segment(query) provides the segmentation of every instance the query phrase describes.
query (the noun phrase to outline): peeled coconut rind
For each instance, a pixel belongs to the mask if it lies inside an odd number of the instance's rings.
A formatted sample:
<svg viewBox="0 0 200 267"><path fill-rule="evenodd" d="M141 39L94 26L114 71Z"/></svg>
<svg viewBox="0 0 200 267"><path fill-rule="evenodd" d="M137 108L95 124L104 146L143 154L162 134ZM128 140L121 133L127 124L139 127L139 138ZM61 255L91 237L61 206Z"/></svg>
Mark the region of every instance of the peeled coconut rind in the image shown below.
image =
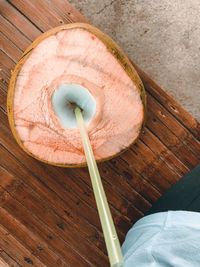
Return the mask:
<svg viewBox="0 0 200 267"><path fill-rule="evenodd" d="M18 63L16 65L13 71L11 71L11 77L8 89L7 100L7 109L9 122L11 130L17 142L22 149L28 154L34 158L45 163L52 165L63 167L82 167L86 166L86 162L79 164L63 164L52 162L39 158L34 154L24 147L22 140L20 138L15 126L14 115L14 107L13 103L14 101L14 97L15 87L18 75L23 65L30 54L35 47L46 38L59 32L59 31L71 29L82 29L87 31L96 36L106 47L108 51L113 55L129 77L133 82L138 90L143 106L143 119L140 131L137 138L128 146L112 156L97 160L98 162L102 162L111 159L120 154L129 148L132 144L136 142L140 135L142 131L145 122L146 114L146 96L144 87L141 80L132 64L131 63L128 58L119 46L108 36L95 27L85 23L72 23L53 28L46 32L41 35L26 49Z"/></svg>

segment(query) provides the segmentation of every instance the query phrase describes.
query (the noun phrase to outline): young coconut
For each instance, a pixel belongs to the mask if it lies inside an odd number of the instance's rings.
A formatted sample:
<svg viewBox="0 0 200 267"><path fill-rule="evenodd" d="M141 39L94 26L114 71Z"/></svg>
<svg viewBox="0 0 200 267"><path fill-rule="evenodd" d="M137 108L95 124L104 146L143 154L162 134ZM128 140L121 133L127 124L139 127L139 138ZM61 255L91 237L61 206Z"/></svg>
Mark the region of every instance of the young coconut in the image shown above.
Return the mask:
<svg viewBox="0 0 200 267"><path fill-rule="evenodd" d="M145 92L141 81L133 66L118 45L106 35L96 28L90 25L82 23L75 23L61 26L50 30L36 39L24 53L13 71L9 86L7 103L9 122L13 133L19 145L29 154L37 159L49 164L66 167L77 167L86 165L86 161L79 132L74 113L74 106L80 106L83 115L96 160L101 161L114 157L135 142L141 132L144 121L146 104Z"/></svg>

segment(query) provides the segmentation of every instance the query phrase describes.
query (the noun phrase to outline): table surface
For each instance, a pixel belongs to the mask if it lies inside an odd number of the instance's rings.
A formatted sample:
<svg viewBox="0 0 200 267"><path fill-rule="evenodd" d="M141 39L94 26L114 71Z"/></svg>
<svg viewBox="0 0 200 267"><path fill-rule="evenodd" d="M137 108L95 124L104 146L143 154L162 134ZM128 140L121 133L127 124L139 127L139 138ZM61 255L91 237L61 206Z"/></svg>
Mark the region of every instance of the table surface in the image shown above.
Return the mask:
<svg viewBox="0 0 200 267"><path fill-rule="evenodd" d="M0 3L0 33L1 43L0 60L1 64L0 103L0 251L0 266L83 266L108 266L108 261L99 219L88 173L87 168L73 169L67 169L46 165L28 156L16 143L12 135L8 124L6 106L7 89L11 71L28 45L41 33L51 28L66 23L88 21L65 0L46 0L40 1L19 0L1 1ZM148 115L145 129L138 142L120 156L104 163L99 164L100 171L107 196L120 240L122 243L125 235L135 221L139 219L166 190L186 173L200 162L200 130L199 123L141 70L135 66L146 88L148 103Z"/></svg>

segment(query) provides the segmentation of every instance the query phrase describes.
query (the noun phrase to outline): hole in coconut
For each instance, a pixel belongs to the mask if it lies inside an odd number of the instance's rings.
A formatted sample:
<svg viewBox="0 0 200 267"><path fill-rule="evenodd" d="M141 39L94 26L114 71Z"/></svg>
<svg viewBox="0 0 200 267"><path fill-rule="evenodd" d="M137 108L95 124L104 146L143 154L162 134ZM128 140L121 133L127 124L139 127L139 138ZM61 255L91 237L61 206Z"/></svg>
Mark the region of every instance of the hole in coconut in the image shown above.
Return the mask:
<svg viewBox="0 0 200 267"><path fill-rule="evenodd" d="M63 128L77 128L77 124L76 119L74 112L75 107L79 107L80 108L82 112L83 118L86 124L89 124L96 112L96 102L94 98L88 90L84 87L78 84L62 84L57 87L52 96L52 103L53 109L61 124Z"/></svg>
<svg viewBox="0 0 200 267"><path fill-rule="evenodd" d="M73 102L67 102L67 105L71 108L72 108L75 113L75 108L78 107L81 111L82 113L83 111L83 110L80 106Z"/></svg>

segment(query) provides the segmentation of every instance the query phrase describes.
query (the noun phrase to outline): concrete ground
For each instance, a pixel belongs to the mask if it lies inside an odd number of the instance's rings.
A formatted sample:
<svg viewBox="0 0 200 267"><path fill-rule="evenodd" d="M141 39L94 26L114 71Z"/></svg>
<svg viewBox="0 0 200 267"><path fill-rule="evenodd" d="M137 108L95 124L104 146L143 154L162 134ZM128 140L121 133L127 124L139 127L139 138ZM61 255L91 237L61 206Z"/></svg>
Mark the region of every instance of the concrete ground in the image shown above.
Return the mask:
<svg viewBox="0 0 200 267"><path fill-rule="evenodd" d="M145 71L160 85L197 118L200 119L200 21L199 17L200 11L200 0L118 0L70 0L70 2L86 16L95 25L111 36L138 65Z"/></svg>

